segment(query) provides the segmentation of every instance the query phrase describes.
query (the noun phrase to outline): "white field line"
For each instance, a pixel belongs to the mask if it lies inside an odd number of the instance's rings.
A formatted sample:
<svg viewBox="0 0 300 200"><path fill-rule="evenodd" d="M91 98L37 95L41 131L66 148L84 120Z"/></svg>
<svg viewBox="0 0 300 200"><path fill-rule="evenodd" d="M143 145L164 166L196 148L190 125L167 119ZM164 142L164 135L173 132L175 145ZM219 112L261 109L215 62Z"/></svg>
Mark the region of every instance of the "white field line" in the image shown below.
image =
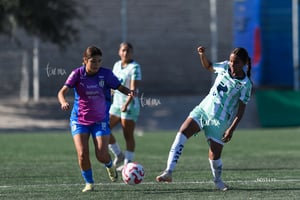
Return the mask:
<svg viewBox="0 0 300 200"><path fill-rule="evenodd" d="M240 180L224 181L227 183L243 183L241 184L254 183L260 184L263 183L277 183L281 182L288 183L296 182L300 182L300 179L258 179L256 180ZM71 186L83 185L83 183L79 184L74 184L70 183L72 184L39 184L27 185L29 184L23 185L0 185L0 189L10 188L14 187L25 188L37 188L46 187ZM178 185L197 184L210 184L213 182L211 181L195 181L179 182L175 182L169 183L146 182L140 183L143 185L151 185L168 184ZM125 183L121 182L117 183L95 183L95 185L100 185L98 186L104 185L108 186L119 185L125 185Z"/></svg>

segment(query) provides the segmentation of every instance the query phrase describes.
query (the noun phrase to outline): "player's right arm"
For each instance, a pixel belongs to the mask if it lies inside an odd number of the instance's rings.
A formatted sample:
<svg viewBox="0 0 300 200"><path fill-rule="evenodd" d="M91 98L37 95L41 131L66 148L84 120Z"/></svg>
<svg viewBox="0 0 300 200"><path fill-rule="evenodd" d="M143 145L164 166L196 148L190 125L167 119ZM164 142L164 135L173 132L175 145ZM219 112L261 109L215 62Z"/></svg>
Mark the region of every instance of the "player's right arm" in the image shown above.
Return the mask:
<svg viewBox="0 0 300 200"><path fill-rule="evenodd" d="M205 53L205 48L201 46L197 48L197 49L200 59L201 62L203 67L209 71L214 72L214 70L212 66L212 64L208 59Z"/></svg>
<svg viewBox="0 0 300 200"><path fill-rule="evenodd" d="M70 106L65 97L67 92L69 91L69 87L65 85L59 90L57 97L58 97L58 100L61 105L61 109L66 111L67 110L71 109L70 108Z"/></svg>

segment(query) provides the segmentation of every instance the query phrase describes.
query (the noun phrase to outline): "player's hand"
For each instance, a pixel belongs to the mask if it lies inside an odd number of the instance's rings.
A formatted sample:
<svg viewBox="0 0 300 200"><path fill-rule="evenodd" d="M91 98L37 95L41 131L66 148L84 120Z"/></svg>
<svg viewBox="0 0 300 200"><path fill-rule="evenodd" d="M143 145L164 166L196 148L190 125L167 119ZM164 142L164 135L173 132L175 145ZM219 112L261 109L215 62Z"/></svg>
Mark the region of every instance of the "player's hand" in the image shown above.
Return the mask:
<svg viewBox="0 0 300 200"><path fill-rule="evenodd" d="M222 141L226 143L230 141L232 137L233 133L233 131L232 131L228 129L227 129L224 134L222 140Z"/></svg>
<svg viewBox="0 0 300 200"><path fill-rule="evenodd" d="M136 95L136 94L135 90L130 90L130 94L129 92L128 96L135 97Z"/></svg>
<svg viewBox="0 0 300 200"><path fill-rule="evenodd" d="M65 102L61 104L61 109L65 111L70 109L70 106L68 102Z"/></svg>
<svg viewBox="0 0 300 200"><path fill-rule="evenodd" d="M124 104L121 108L121 112L126 112L127 110L127 105Z"/></svg>
<svg viewBox="0 0 300 200"><path fill-rule="evenodd" d="M197 49L198 53L201 54L205 52L205 48L203 46L199 46Z"/></svg>

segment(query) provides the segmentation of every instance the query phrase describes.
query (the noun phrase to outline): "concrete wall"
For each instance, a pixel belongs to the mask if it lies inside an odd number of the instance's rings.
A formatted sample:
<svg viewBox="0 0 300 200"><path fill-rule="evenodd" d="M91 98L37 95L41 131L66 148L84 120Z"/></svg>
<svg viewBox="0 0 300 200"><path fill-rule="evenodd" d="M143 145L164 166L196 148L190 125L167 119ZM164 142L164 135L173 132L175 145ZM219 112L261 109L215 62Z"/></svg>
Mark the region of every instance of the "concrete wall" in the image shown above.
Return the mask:
<svg viewBox="0 0 300 200"><path fill-rule="evenodd" d="M199 44L206 46L210 57L211 44L209 4L209 0L174 0L170 1L154 0L127 0L127 31L128 41L133 44L135 59L142 65L143 80L140 91L148 95L203 95L210 89L211 75L202 69L200 63L196 49ZM118 48L121 41L121 0L87 0L79 2L85 14L82 19L76 22L80 30L81 39L62 50L51 44L40 41L40 79L42 96L52 96L56 94L73 68L77 67L81 64L83 50L92 43L101 47L104 53L104 66L111 68L114 62L119 58L117 54ZM1 79L0 94L18 95L19 82L9 77L20 77L20 68L22 56L21 52L25 49L29 52L30 75L32 76L31 66L32 46L32 38L28 36L22 31L18 31L18 36L22 37L22 47L15 45L9 38L1 36L0 40L1 46L0 55L12 53L7 57L0 56L1 61L0 74L7 73L5 79ZM217 1L219 39L218 44L218 60L227 59L232 48L232 0L228 1ZM7 90L7 85L13 85L14 87ZM9 63L3 61L9 59Z"/></svg>

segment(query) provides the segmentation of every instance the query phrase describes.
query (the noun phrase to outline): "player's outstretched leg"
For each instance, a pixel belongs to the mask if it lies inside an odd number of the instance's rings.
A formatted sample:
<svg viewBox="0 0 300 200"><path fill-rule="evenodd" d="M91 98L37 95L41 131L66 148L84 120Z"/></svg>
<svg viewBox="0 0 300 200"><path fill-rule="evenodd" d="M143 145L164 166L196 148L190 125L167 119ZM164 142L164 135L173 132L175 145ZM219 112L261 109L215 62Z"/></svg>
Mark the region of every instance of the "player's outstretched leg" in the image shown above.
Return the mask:
<svg viewBox="0 0 300 200"><path fill-rule="evenodd" d="M178 161L182 153L184 147L185 141L186 143L187 138L185 135L180 132L178 132L174 140L169 153L167 163L167 168L160 175L156 177L156 181L159 182L172 182L172 173L175 168Z"/></svg>

